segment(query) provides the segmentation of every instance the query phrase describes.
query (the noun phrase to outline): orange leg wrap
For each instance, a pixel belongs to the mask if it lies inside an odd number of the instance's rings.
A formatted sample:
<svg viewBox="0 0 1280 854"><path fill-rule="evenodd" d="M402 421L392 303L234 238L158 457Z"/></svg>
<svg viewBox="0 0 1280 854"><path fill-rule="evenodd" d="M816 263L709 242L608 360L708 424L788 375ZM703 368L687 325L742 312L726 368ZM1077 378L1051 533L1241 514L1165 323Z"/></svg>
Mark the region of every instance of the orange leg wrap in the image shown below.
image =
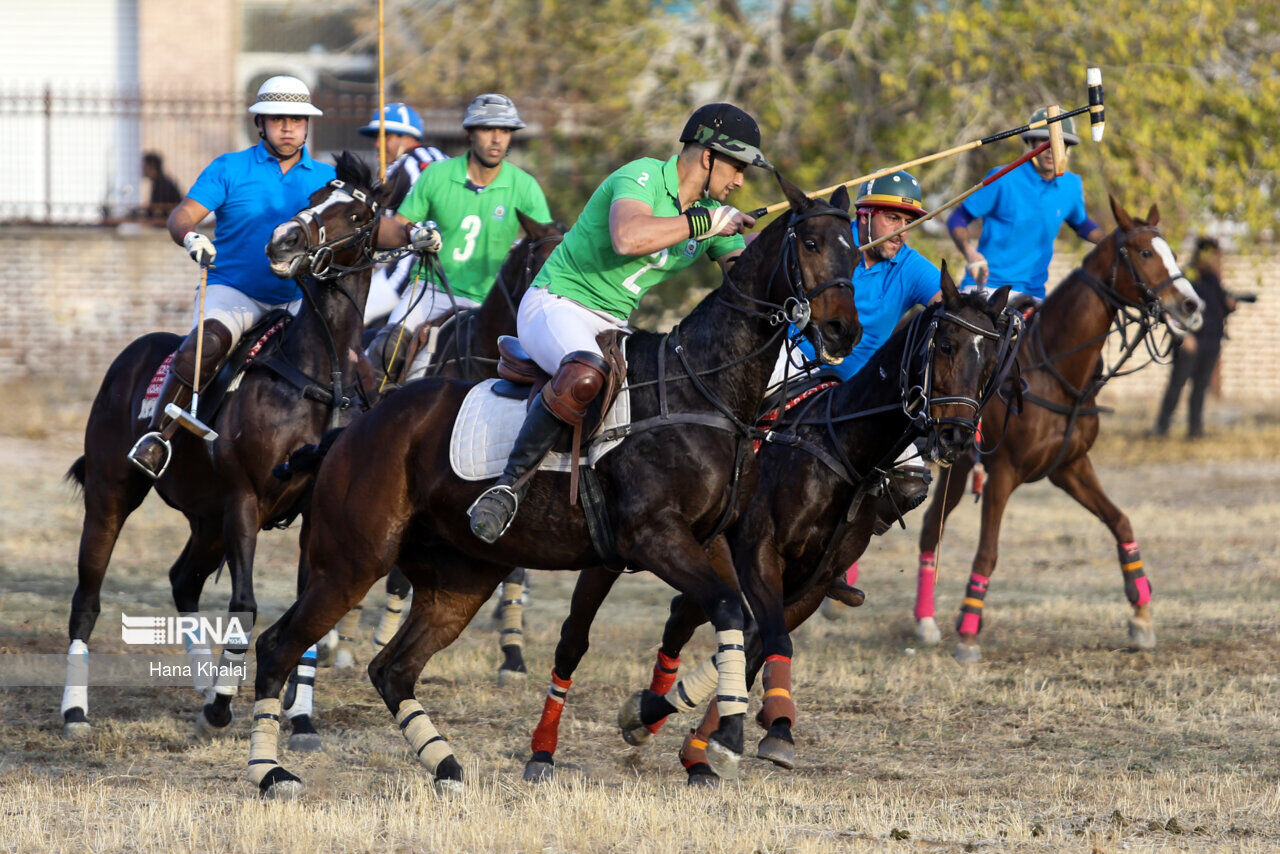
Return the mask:
<svg viewBox="0 0 1280 854"><path fill-rule="evenodd" d="M653 669L650 690L657 694L665 696L675 684L678 673L679 657L669 657L660 649ZM652 733L656 734L668 718L663 718L644 727Z"/></svg>
<svg viewBox="0 0 1280 854"><path fill-rule="evenodd" d="M776 655L767 657L763 670L764 701L761 709L757 716L757 722L767 730L775 721L785 718L794 726L797 714L797 709L791 694L791 659L785 656Z"/></svg>
<svg viewBox="0 0 1280 854"><path fill-rule="evenodd" d="M572 680L560 678L553 668L550 686L541 716L532 738L531 744L533 752L543 752L554 755L558 742L558 728L566 697Z"/></svg>
<svg viewBox="0 0 1280 854"><path fill-rule="evenodd" d="M699 764L707 764L706 750L708 737L717 730L720 720L718 704L713 700L709 705L702 721L696 730L692 730L686 736L679 755L682 764L687 769Z"/></svg>

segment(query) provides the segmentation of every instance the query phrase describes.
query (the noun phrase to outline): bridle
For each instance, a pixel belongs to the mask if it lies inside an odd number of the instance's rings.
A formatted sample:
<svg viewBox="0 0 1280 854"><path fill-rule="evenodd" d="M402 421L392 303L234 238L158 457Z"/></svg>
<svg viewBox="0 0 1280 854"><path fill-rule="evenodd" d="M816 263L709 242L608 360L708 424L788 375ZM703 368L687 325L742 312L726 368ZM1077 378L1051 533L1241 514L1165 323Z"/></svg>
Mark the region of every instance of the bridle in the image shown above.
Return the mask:
<svg viewBox="0 0 1280 854"><path fill-rule="evenodd" d="M336 178L327 184L333 191L321 204L304 209L289 220L300 225L304 238L304 254L294 262L299 267L304 260L308 265L310 278L323 281L333 280L369 268L382 259L375 257L370 238L378 225L380 204L367 192ZM326 227L318 213L330 204L344 200L357 201L369 207L371 216L368 222L348 234L331 240L327 240ZM360 243L360 255L354 266L338 265L333 259L334 251L345 247L353 243Z"/></svg>
<svg viewBox="0 0 1280 854"><path fill-rule="evenodd" d="M1163 317L1165 310L1160 298L1161 293L1174 285L1180 275L1170 274L1154 286L1149 286L1138 270L1128 247L1130 240L1138 235L1148 233L1160 236L1159 229L1154 226L1141 226L1127 232L1115 231L1112 236L1116 248L1108 279L1105 283L1081 267L1079 272L1084 280L1108 303L1119 310L1136 309L1153 324ZM1127 269L1132 280L1140 295L1140 301L1134 301L1120 293L1116 283L1122 261Z"/></svg>

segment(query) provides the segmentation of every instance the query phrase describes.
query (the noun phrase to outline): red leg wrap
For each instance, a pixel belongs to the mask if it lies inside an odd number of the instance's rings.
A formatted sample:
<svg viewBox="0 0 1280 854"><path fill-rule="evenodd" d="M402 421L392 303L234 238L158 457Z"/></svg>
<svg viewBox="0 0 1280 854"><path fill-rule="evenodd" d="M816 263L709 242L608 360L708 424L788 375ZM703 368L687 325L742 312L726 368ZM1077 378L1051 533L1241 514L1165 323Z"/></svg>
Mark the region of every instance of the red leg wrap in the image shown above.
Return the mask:
<svg viewBox="0 0 1280 854"><path fill-rule="evenodd" d="M679 657L669 657L660 649L653 669L650 690L657 694L665 696L675 684L678 675ZM649 731L655 734L661 729L667 719L665 717L644 727Z"/></svg>
<svg viewBox="0 0 1280 854"><path fill-rule="evenodd" d="M553 668L550 686L541 716L534 733L531 742L533 752L545 752L554 754L558 743L558 728L566 697L572 681L560 678Z"/></svg>

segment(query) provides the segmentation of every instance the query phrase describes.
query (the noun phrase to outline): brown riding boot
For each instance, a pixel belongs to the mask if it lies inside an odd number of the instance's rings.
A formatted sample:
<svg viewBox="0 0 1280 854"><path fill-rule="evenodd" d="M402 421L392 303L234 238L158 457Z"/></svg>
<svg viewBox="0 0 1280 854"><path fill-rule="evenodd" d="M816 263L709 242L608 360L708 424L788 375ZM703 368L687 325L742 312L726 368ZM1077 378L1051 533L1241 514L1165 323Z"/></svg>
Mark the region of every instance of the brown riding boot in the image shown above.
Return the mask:
<svg viewBox="0 0 1280 854"><path fill-rule="evenodd" d="M396 380L405 368L405 359L410 343L411 334L406 330L401 334L402 326L398 324L384 326L377 333L364 352L373 370L374 380L373 389L386 392L396 385ZM390 377L384 387L383 380L389 373Z"/></svg>
<svg viewBox="0 0 1280 854"><path fill-rule="evenodd" d="M169 403L185 409L191 401L195 363L196 337L194 329L182 343L176 353L158 397L147 432L140 437L127 456L136 467L153 480L158 479L167 468L172 452L171 441L180 425L165 413ZM206 388L234 342L231 332L218 321L210 320L205 322L201 364L201 392Z"/></svg>

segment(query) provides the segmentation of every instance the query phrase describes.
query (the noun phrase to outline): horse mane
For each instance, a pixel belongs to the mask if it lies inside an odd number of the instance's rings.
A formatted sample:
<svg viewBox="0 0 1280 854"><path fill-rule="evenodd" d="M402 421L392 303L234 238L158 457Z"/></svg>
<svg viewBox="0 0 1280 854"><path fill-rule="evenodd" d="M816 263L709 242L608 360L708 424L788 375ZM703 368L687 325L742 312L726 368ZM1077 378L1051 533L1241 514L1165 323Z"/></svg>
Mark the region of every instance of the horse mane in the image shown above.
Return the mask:
<svg viewBox="0 0 1280 854"><path fill-rule="evenodd" d="M363 159L349 151L344 150L334 157L337 179L371 192L377 188L381 182L374 180L371 168Z"/></svg>

